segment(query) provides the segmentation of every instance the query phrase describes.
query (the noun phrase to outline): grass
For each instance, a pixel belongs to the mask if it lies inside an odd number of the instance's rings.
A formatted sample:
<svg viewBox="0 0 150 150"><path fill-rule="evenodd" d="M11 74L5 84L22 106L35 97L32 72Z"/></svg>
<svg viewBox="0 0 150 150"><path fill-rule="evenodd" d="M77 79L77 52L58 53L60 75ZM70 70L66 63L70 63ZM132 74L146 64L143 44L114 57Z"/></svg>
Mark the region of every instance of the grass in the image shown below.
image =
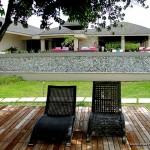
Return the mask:
<svg viewBox="0 0 150 150"><path fill-rule="evenodd" d="M38 81L25 81L19 77L7 77L3 76L1 77L0 78L0 98L4 98L15 97L19 98L22 97L43 97L47 95L47 86L50 85L76 85L77 87L77 97L91 97L92 95L92 82L80 81L69 81L65 82L61 81L44 81L46 82ZM150 96L150 82L122 82L122 86L121 93L122 93L121 97L124 98L149 98Z"/></svg>
<svg viewBox="0 0 150 150"><path fill-rule="evenodd" d="M129 98L150 98L150 82L122 82L122 97Z"/></svg>
<svg viewBox="0 0 150 150"><path fill-rule="evenodd" d="M47 95L47 86L50 85L76 85L77 87L77 97L91 97L92 95L92 82L78 81L70 81L66 82L58 81L44 81L46 82L40 81L26 81L19 77L11 76L13 77L7 76L3 76L1 77L0 78L0 98L8 98L15 97L13 98L30 97L42 97ZM121 93L122 93L121 97L124 98L150 98L150 82L122 82L121 89ZM34 105L45 106L45 103L22 103L16 102L18 103L0 103L0 105L28 105L26 106ZM144 106L148 109L150 110L150 104L123 104L123 106ZM91 106L91 103L85 102L77 102L77 106Z"/></svg>

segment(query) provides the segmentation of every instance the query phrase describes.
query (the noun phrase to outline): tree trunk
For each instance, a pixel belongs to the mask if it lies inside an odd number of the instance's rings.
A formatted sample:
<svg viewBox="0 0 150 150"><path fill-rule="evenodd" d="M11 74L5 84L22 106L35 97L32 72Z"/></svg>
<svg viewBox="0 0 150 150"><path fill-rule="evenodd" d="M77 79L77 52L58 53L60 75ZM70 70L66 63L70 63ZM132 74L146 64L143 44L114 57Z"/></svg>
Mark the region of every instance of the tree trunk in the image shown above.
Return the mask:
<svg viewBox="0 0 150 150"><path fill-rule="evenodd" d="M9 26L12 22L11 20L5 20L5 21L0 30L0 43L7 30Z"/></svg>
<svg viewBox="0 0 150 150"><path fill-rule="evenodd" d="M13 0L9 0L8 3L8 7L6 15L5 20L0 30L0 43L2 39L6 32L8 28L12 22L11 19L13 7Z"/></svg>

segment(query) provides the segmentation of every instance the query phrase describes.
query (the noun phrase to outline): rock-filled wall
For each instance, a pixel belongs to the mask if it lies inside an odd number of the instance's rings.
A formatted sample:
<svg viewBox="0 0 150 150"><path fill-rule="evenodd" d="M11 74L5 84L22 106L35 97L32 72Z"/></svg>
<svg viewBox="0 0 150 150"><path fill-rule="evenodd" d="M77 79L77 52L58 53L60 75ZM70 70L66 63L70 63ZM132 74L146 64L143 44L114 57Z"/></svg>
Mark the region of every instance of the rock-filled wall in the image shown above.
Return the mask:
<svg viewBox="0 0 150 150"><path fill-rule="evenodd" d="M70 52L66 53L49 53L27 54L1 54L0 57L0 72L124 72L122 73L129 72L150 72L150 53L131 52L117 53L108 52L104 53L96 52Z"/></svg>

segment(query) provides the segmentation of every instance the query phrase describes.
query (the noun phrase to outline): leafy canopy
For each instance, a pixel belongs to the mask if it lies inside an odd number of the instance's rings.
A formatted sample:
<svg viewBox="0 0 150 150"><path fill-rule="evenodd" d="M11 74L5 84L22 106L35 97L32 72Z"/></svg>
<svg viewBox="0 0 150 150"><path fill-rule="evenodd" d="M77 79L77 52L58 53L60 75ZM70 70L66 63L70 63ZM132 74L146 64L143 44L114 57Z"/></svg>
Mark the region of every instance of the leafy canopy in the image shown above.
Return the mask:
<svg viewBox="0 0 150 150"><path fill-rule="evenodd" d="M64 36L64 40L61 44L63 45L72 44L74 40L75 40L77 39L73 36Z"/></svg>
<svg viewBox="0 0 150 150"><path fill-rule="evenodd" d="M40 27L43 29L49 29L51 24L50 19L51 18L52 18L61 25L63 25L65 21L62 19L60 14L61 12L69 17L68 20L70 22L76 21L86 28L87 28L89 23L93 23L94 25L99 31L106 26L106 19L110 20L111 25L116 26L119 21L123 20L124 16L123 10L135 3L141 5L141 6L147 8L146 3L145 5L146 0L72 0L74 1L68 0L9 0L8 3L8 7L5 18L5 23L0 22L0 37L4 31L6 31L9 25L13 22L17 25L19 23L21 23L26 29L28 26L28 18L32 16L33 15L41 16L42 18ZM5 15L5 13L3 7L0 0L0 16ZM109 25L108 30L111 29Z"/></svg>

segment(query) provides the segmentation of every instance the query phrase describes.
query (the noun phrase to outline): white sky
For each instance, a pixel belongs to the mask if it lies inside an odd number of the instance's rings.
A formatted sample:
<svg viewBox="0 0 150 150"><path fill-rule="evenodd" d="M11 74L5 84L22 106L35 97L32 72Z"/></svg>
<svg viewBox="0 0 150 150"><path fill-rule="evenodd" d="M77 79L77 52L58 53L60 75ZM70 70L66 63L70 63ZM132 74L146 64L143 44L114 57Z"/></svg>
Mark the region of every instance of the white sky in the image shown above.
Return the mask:
<svg viewBox="0 0 150 150"><path fill-rule="evenodd" d="M128 22L140 25L146 27L150 28L150 8L148 8L149 9L145 9L139 6L136 5L132 8L127 8L127 10L125 12L125 18L124 18L125 20L123 21ZM40 18L35 16L32 16L28 21L29 25L32 25L36 27L40 27ZM5 9L5 12L7 8L8 0L1 0L1 2L3 5ZM58 24L57 23L53 23L51 26L51 28L58 26ZM147 0L146 4L148 4L149 6L150 7L150 0Z"/></svg>

